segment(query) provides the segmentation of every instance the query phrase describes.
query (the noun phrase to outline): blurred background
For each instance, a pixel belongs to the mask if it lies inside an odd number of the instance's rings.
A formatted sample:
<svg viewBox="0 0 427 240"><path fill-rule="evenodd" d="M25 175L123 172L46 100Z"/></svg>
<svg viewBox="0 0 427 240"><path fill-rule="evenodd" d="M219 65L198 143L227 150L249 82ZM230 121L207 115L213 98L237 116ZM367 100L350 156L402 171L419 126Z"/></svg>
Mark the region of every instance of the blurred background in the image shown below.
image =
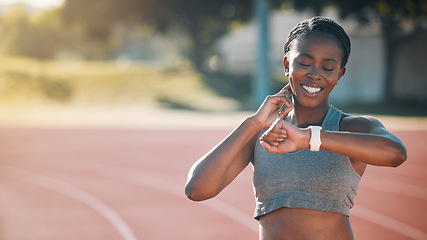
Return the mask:
<svg viewBox="0 0 427 240"><path fill-rule="evenodd" d="M67 112L79 111L102 114L100 109L129 108L133 106L140 110L178 109L196 111L254 111L266 95L276 92L287 82L282 69L283 45L290 30L299 22L314 15L324 15L334 19L345 28L351 38L353 46L345 77L340 82L331 99L333 104L351 112L425 116L427 112L427 71L424 65L427 61L427 3L423 0L387 1L296 1L211 1L125 0L121 1L105 0L92 1L74 0L0 0L0 105L5 113L0 120L6 123L15 123L20 119L46 122L40 116L42 111L54 111L57 118Z"/></svg>
<svg viewBox="0 0 427 240"><path fill-rule="evenodd" d="M193 163L222 139L243 119L254 112L266 95L276 93L288 82L282 69L283 47L290 30L299 22L316 15L324 15L337 21L351 37L352 49L346 72L331 96L331 103L349 113L375 115L401 138L408 148L408 162L397 169L369 167L361 183L356 207L351 213L356 239L427 239L427 217L418 211L427 207L427 165L424 160L427 153L423 147L427 133L427 0L215 0L0 0L0 239L206 239L257 239L257 222L252 219L254 204L251 182L251 169L246 169L218 198L199 204L188 201L183 192L187 172Z"/></svg>

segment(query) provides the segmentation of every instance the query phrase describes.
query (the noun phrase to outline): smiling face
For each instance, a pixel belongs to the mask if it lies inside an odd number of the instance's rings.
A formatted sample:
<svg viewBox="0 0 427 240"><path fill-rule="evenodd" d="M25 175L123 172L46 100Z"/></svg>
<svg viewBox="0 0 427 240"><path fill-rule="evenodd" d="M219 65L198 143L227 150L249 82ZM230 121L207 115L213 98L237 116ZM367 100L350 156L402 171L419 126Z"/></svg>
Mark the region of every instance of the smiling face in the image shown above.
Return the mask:
<svg viewBox="0 0 427 240"><path fill-rule="evenodd" d="M345 67L341 67L343 52L337 40L331 36L323 33L313 33L300 39L296 39L292 41L289 51L284 59L285 74L288 76L294 96L295 104L310 108L325 107L329 107L329 94L336 85L338 81L345 73Z"/></svg>

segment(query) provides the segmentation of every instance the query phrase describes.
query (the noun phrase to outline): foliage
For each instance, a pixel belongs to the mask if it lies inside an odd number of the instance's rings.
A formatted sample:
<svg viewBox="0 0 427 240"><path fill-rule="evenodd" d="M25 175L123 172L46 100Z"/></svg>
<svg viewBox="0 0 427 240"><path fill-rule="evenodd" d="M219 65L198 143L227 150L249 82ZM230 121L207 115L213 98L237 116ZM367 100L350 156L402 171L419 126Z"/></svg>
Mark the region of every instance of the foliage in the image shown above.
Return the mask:
<svg viewBox="0 0 427 240"><path fill-rule="evenodd" d="M87 37L82 29L64 26L62 19L60 7L55 8L51 8L36 14L30 13L27 7L22 4L15 4L0 15L0 52L4 54L30 57L44 59L52 59L64 54L73 57L89 59L106 57L111 52L112 46L111 40L107 38L101 41L97 41Z"/></svg>
<svg viewBox="0 0 427 240"><path fill-rule="evenodd" d="M52 58L59 49L61 44L65 39L65 32L61 31L61 27L58 9L53 9L46 11L35 17L31 18L23 5L16 5L0 17L0 25L1 47L2 52L6 54L26 56L40 58Z"/></svg>
<svg viewBox="0 0 427 240"><path fill-rule="evenodd" d="M71 55L76 54L85 59L109 59L117 53L117 39L113 38L111 34L118 25L127 26L131 29L135 26L148 26L154 32L178 31L186 34L187 38L178 38L173 34L169 35L172 42L190 42L176 46L189 56L194 68L200 72L204 72L205 60L210 54L211 45L231 28L250 19L253 14L252 1L232 0L205 1L201 0L81 0L65 0L62 7L48 10L34 17L29 14L22 5L17 5L7 12L0 15L0 51L6 54L26 56L45 59L53 58L64 53ZM403 44L427 28L427 0L306 0L302 1L296 0L266 0L272 9L292 6L299 11L311 9L316 15L321 14L323 8L330 6L335 6L342 17L355 17L362 23L370 21L376 21L380 23L386 49L385 92L388 99L393 99L393 79L399 52ZM149 50L145 53L157 53L159 46L139 44ZM181 46L190 46L188 50Z"/></svg>
<svg viewBox="0 0 427 240"><path fill-rule="evenodd" d="M252 10L251 1L239 0L223 0L211 1L189 0L124 0L120 1L110 0L66 0L62 12L63 19L66 24L80 26L90 36L95 39L104 39L108 37L111 32L112 26L117 23L138 23L149 24L155 27L157 31L165 31L172 28L176 28L180 29L188 36L191 41L189 55L194 67L198 70L203 70L204 60L208 54L209 48L214 41L227 32L230 25L235 21L245 21L249 19L252 14Z"/></svg>
<svg viewBox="0 0 427 240"><path fill-rule="evenodd" d="M401 47L410 40L423 32L427 31L427 0L348 0L344 1L340 0L307 0L303 1L295 0L288 0L293 3L295 9L300 11L310 9L317 15L321 15L322 9L328 6L335 6L338 10L341 18L355 17L362 24L372 21L379 22L385 49L385 80L384 93L386 101L394 101L394 82L395 70L397 67L397 61ZM281 2L276 0L270 0L274 2Z"/></svg>

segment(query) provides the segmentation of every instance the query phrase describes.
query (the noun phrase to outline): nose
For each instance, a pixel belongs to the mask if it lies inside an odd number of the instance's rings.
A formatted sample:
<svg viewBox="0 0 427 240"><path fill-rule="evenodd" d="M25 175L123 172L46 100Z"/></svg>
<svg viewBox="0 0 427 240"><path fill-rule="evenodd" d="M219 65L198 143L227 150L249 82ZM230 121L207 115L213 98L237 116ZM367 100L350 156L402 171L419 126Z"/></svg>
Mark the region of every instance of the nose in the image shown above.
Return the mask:
<svg viewBox="0 0 427 240"><path fill-rule="evenodd" d="M319 71L317 68L318 67L313 66L310 70L307 75L314 80L317 80L321 78L321 74L320 76Z"/></svg>

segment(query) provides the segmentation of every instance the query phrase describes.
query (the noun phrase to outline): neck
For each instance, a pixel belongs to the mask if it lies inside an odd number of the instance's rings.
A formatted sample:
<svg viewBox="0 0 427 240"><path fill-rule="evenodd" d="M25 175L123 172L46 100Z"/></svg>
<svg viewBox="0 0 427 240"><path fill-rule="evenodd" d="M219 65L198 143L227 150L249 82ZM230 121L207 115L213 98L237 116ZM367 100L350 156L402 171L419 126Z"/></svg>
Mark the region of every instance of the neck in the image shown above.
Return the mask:
<svg viewBox="0 0 427 240"><path fill-rule="evenodd" d="M321 104L316 107L312 108L310 107L306 107L301 105L295 101L294 104L294 113L291 117L290 121L294 124L298 126L304 128L309 126L314 125L320 126L322 123L329 109L329 104L328 102Z"/></svg>

